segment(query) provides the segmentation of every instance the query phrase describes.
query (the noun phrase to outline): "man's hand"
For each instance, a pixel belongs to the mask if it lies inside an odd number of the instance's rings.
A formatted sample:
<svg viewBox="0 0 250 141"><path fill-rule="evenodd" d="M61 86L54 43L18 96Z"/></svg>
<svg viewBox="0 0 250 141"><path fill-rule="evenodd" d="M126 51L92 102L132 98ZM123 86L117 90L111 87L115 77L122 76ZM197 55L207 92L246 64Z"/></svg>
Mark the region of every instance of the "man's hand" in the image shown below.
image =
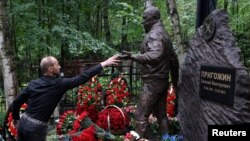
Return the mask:
<svg viewBox="0 0 250 141"><path fill-rule="evenodd" d="M101 64L103 68L109 66L114 65L118 65L121 61L119 59L119 55L115 55L111 57L110 58L103 62L101 62Z"/></svg>
<svg viewBox="0 0 250 141"><path fill-rule="evenodd" d="M119 57L122 59L128 60L126 59L132 59L132 53L131 53L127 51L122 51L122 53Z"/></svg>

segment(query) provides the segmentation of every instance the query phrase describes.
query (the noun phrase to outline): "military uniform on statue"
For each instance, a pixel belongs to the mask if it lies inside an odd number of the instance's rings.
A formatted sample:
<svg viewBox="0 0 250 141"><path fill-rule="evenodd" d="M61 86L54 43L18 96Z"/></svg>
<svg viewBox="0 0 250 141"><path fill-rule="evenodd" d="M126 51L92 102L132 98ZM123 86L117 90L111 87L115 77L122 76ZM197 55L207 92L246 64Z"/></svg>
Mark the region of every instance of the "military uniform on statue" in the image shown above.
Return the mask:
<svg viewBox="0 0 250 141"><path fill-rule="evenodd" d="M136 131L140 136L140 138L149 138L148 135L149 127L148 118L152 112L157 118L159 126L159 132L161 136L168 133L168 127L169 123L168 119L166 115L166 102L167 90L169 86L169 74L171 74L171 78L174 86L177 86L179 64L176 53L174 52L171 40L170 40L162 22L160 18L160 12L158 8L151 6L144 11L143 18L144 19L143 24L146 34L144 39L141 45L140 54L132 54L128 52L124 51L120 57L123 59L131 59L141 64L141 71L143 83L143 92L140 94L135 115L136 125Z"/></svg>

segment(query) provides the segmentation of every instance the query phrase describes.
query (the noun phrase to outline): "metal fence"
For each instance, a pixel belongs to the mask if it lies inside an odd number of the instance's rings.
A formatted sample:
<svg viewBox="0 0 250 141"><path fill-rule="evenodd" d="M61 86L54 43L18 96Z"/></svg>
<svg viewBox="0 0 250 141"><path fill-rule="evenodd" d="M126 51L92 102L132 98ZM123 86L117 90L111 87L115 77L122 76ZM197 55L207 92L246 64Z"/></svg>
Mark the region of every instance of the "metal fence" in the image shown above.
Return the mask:
<svg viewBox="0 0 250 141"><path fill-rule="evenodd" d="M141 78L139 71L139 66L140 65L135 62L131 61L124 61L121 65L108 67L103 70L98 76L98 79L102 85L105 90L106 87L109 83L111 79L117 76L122 73L124 77L124 78L128 85L128 89L131 97L131 103L135 102L135 100L137 96L141 91L142 87L142 83ZM81 72L90 68L100 63L102 61L97 61L75 60L73 61L65 62L64 71L64 75L65 77L69 77L74 76L81 73ZM60 102L59 105L59 114L62 114L64 111L69 110L74 110L76 106L77 100L76 100L78 88L70 89Z"/></svg>
<svg viewBox="0 0 250 141"><path fill-rule="evenodd" d="M142 84L141 77L139 71L139 66L140 65L135 62L131 61L122 61L124 62L120 64L122 65L108 67L106 68L98 75L98 79L101 80L102 85L104 89L109 84L110 80L116 76L121 73L123 73L125 79L128 85L128 89L131 97L131 103L135 102L136 96L140 93L142 88ZM97 61L89 60L74 60L72 61L66 61L63 68L64 73L64 77L71 77L79 74L83 71L88 69L93 66L98 64L103 60L95 60ZM58 105L58 106L51 118L50 122L54 122L54 118L55 119L66 110L73 110L76 108L78 87L77 89L77 86L76 88L69 90L64 96ZM0 89L0 123L3 123L3 121L6 115L6 109L5 98L4 93L2 89ZM53 124L55 123L50 123Z"/></svg>

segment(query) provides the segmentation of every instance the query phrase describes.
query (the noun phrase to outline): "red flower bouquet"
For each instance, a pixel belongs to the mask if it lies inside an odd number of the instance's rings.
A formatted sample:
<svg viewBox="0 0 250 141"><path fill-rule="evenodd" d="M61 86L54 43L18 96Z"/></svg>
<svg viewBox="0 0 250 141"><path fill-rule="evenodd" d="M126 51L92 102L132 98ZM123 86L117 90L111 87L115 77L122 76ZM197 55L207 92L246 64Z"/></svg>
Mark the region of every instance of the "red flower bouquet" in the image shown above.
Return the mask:
<svg viewBox="0 0 250 141"><path fill-rule="evenodd" d="M97 125L106 130L110 131L115 134L119 134L124 132L127 126L128 128L130 121L130 120L126 113L123 111L118 107L114 105L110 105L105 108L105 109L100 112L98 116L98 120L96 122Z"/></svg>
<svg viewBox="0 0 250 141"><path fill-rule="evenodd" d="M98 82L97 77L93 77L89 82L84 85L79 86L78 93L78 98L76 112L77 114L81 114L83 111L87 111L89 112L89 116L94 122L97 118L97 116L98 110L101 104L102 88L101 84Z"/></svg>
<svg viewBox="0 0 250 141"><path fill-rule="evenodd" d="M15 139L17 136L17 130L15 126L13 117L12 116L12 112L10 112L8 116L7 123L8 131L11 137L12 135ZM21 106L20 111L20 115L22 115L22 114L25 110L27 108L27 104L25 103Z"/></svg>
<svg viewBox="0 0 250 141"><path fill-rule="evenodd" d="M172 86L174 85L170 85L169 89L168 90L167 101L166 99L167 103L166 107L167 111L167 114L168 118L173 118L174 116L175 104L174 102L176 98L176 91L174 87Z"/></svg>
<svg viewBox="0 0 250 141"><path fill-rule="evenodd" d="M73 129L68 132L68 135L70 135L72 140L75 141L97 141L97 139L95 135L95 130L93 125L91 124L93 124L89 119L89 122L84 122L84 124L81 123L88 118L88 113L86 112L82 112L73 123Z"/></svg>
<svg viewBox="0 0 250 141"><path fill-rule="evenodd" d="M73 129L67 133L72 134L73 134L81 130L81 128L83 128L85 127L81 127L81 123L83 119L84 120L88 115L89 114L85 111L86 112L82 112L81 115L78 116L76 120L74 120L73 125ZM88 127L93 123L88 123L90 124L84 126L87 126L85 128Z"/></svg>
<svg viewBox="0 0 250 141"><path fill-rule="evenodd" d="M59 121L56 127L57 134L59 135L66 134L73 129L73 125L72 124L76 118L75 112L73 110L70 110L66 111L60 116Z"/></svg>
<svg viewBox="0 0 250 141"><path fill-rule="evenodd" d="M180 126L178 120L175 116L175 113L174 112L176 107L175 106L176 92L176 88L172 85L171 84L168 90L167 101L166 109L167 107L167 116L169 120L170 124L169 125L169 134L173 135L178 134L180 130Z"/></svg>
<svg viewBox="0 0 250 141"><path fill-rule="evenodd" d="M63 132L57 132L60 140L68 140L70 139L74 141L98 141L96 140L100 138L103 139L111 139L111 140L115 138L115 136L114 136L98 126L94 123L91 120L88 116L88 112L84 111L72 122L71 121L71 125L69 129L66 133L62 134L58 134ZM68 115L66 113L59 119L63 119L64 115ZM57 126L58 127L60 127L60 121ZM68 114L72 114L72 112L68 112Z"/></svg>
<svg viewBox="0 0 250 141"><path fill-rule="evenodd" d="M111 81L108 85L108 89L106 91L106 105L116 105L120 107L125 106L128 104L129 100L129 94L127 84L125 80L124 80L122 75L120 75L120 76L112 80Z"/></svg>
<svg viewBox="0 0 250 141"><path fill-rule="evenodd" d="M93 125L89 127L88 128L83 130L80 135L76 136L78 135L72 135L71 139L74 141L97 141L97 139L95 135L95 129Z"/></svg>

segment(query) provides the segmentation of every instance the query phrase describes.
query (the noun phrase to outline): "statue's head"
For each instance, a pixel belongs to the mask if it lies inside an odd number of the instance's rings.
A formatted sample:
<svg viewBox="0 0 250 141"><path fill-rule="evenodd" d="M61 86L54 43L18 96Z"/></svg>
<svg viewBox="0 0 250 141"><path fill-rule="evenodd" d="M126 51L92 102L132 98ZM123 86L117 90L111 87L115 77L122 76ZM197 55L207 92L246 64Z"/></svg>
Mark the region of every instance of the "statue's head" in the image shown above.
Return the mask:
<svg viewBox="0 0 250 141"><path fill-rule="evenodd" d="M145 10L143 14L143 25L146 32L149 32L153 25L160 20L160 15L161 17L159 9L153 6L151 6L146 9Z"/></svg>

